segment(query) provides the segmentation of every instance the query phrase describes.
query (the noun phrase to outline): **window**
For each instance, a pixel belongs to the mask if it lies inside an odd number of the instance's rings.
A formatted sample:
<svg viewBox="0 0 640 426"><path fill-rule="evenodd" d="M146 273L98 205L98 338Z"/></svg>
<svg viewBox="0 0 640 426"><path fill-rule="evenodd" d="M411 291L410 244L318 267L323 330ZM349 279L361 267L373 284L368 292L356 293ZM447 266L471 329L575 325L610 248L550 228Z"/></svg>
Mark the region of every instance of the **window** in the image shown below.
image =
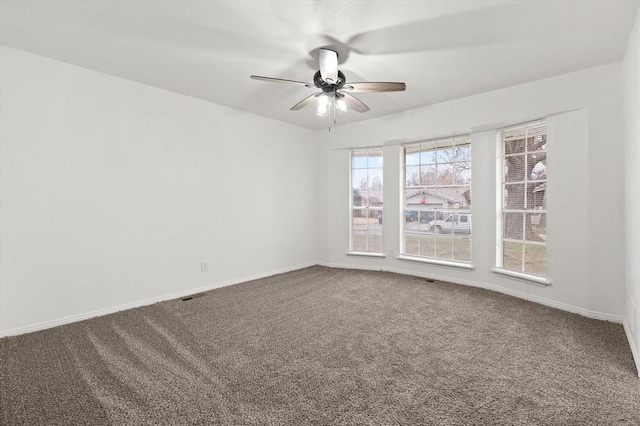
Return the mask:
<svg viewBox="0 0 640 426"><path fill-rule="evenodd" d="M411 257L467 263L471 263L471 231L472 227L471 204L471 144L468 136L461 136L408 145L404 145L404 186L403 207L404 213L403 254Z"/></svg>
<svg viewBox="0 0 640 426"><path fill-rule="evenodd" d="M547 129L545 120L503 130L501 144L502 162L501 209L498 228L502 233L502 240L498 252L498 268L531 276L545 277L547 273L546 223L547 219L546 202L547 176Z"/></svg>
<svg viewBox="0 0 640 426"><path fill-rule="evenodd" d="M357 253L368 253L383 254L382 240L383 218L382 214L383 196L383 155L382 148L357 149L351 152L351 218L350 251Z"/></svg>

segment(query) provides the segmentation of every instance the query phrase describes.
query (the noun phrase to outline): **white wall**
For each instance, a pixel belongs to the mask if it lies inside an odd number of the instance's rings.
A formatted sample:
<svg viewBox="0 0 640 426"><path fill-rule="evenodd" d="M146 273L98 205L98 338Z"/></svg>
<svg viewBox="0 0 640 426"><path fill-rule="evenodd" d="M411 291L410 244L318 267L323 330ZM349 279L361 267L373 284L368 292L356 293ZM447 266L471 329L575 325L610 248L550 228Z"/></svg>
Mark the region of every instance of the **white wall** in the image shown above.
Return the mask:
<svg viewBox="0 0 640 426"><path fill-rule="evenodd" d="M316 263L317 258L315 189L317 185L316 132L274 121L12 49L1 47L1 216L0 335L32 330L160 298ZM200 272L201 259L209 262L209 272Z"/></svg>
<svg viewBox="0 0 640 426"><path fill-rule="evenodd" d="M327 265L390 270L434 277L472 285L479 285L593 316L621 321L623 309L624 233L620 225L623 221L622 122L620 76L620 63L595 68L418 109L391 116L338 127L321 133L318 149L321 202L323 209L319 216L319 248L321 261ZM399 216L401 194L399 142L416 141L471 132L474 165L472 188L474 222L472 271L414 263L396 259L400 239ZM496 128L546 117L549 123L548 228L549 275L553 285L544 288L491 273L495 263ZM348 256L348 224L349 182L348 147L385 145L385 178L384 237L387 257L383 259Z"/></svg>
<svg viewBox="0 0 640 426"><path fill-rule="evenodd" d="M625 125L624 142L625 168L625 221L626 239L625 314L625 328L629 336L630 343L634 349L636 364L640 373L640 11L638 11L622 65L622 81L624 105L624 121Z"/></svg>
<svg viewBox="0 0 640 426"><path fill-rule="evenodd" d="M27 331L157 299L222 285L318 262L334 266L392 270L488 287L586 314L620 321L624 310L625 233L622 227L603 227L603 223L624 223L628 229L626 272L628 298L638 306L638 198L638 35L637 22L624 63L609 65L414 110L392 116L314 132L4 47L0 48L1 132L1 212L0 335ZM400 142L420 140L471 132L473 146L474 270L467 271L396 260L401 230L388 224L399 223L400 185ZM495 257L495 128L545 117L549 119L549 146L549 265L552 287L542 288L491 273ZM388 257L381 259L348 256L348 147L385 145L385 244ZM625 98L626 140L622 139L622 71L625 77ZM209 260L210 272L200 272L200 260ZM626 189L626 217L622 200ZM623 172L623 147L627 161Z"/></svg>

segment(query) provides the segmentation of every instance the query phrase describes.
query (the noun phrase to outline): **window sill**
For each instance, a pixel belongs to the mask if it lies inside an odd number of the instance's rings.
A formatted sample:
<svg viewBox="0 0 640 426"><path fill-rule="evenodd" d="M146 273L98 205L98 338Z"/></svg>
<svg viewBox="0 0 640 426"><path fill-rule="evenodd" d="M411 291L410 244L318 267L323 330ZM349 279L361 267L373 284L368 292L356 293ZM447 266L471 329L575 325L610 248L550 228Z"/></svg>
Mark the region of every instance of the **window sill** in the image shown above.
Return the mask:
<svg viewBox="0 0 640 426"><path fill-rule="evenodd" d="M500 268L495 268L491 270L495 273L506 276L520 280L526 282L530 284L534 284L539 286L546 287L551 285L551 281L545 278L518 272L508 270Z"/></svg>
<svg viewBox="0 0 640 426"><path fill-rule="evenodd" d="M406 255L399 255L397 258L400 260L420 263L438 266L450 267L453 268L469 270L473 270L475 269L472 264L459 262L436 259L417 257Z"/></svg>
<svg viewBox="0 0 640 426"><path fill-rule="evenodd" d="M346 253L349 256L355 256L368 257L381 258L385 258L386 256L385 254L381 253L358 252L354 251L350 251Z"/></svg>

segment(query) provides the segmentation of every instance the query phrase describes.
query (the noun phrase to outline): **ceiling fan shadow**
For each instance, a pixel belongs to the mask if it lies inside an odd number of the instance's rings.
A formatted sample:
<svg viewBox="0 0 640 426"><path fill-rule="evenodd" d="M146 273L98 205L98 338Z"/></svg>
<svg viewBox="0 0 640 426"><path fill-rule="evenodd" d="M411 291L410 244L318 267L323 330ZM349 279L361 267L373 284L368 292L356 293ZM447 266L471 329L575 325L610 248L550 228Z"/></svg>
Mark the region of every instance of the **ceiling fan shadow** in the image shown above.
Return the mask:
<svg viewBox="0 0 640 426"><path fill-rule="evenodd" d="M352 51L365 55L406 53L488 46L535 38L539 29L522 26L522 16L537 17L545 31L552 32L566 31L566 26L554 28L545 27L545 16L549 13L548 6L531 3L502 3L497 5L456 14L425 19L361 33L352 36L343 44L350 47Z"/></svg>
<svg viewBox="0 0 640 426"><path fill-rule="evenodd" d="M69 22L69 25L82 26L92 33L100 31L106 34L120 34L119 39L114 41L125 43L130 47L138 45L146 46L148 41L189 52L200 54L215 52L217 54L241 55L245 52L250 52L253 57L263 57L269 60L274 54L293 55L297 52L289 47L284 39L280 43L249 35L245 32L206 26L193 21L182 20L164 13L149 14L149 15L134 13L123 7L99 7L99 14L95 10L71 3L67 6L74 9L74 20ZM60 14L59 19L63 21L72 19Z"/></svg>

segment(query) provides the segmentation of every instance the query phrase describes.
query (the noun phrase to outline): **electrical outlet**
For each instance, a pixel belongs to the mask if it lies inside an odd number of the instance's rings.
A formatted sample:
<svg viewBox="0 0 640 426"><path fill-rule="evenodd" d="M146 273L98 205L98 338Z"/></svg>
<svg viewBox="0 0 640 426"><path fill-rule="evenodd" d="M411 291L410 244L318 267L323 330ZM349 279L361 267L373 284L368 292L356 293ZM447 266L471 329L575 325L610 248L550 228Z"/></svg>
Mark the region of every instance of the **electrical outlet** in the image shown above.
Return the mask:
<svg viewBox="0 0 640 426"><path fill-rule="evenodd" d="M204 272L208 271L208 262L206 261L201 261L201 271Z"/></svg>

